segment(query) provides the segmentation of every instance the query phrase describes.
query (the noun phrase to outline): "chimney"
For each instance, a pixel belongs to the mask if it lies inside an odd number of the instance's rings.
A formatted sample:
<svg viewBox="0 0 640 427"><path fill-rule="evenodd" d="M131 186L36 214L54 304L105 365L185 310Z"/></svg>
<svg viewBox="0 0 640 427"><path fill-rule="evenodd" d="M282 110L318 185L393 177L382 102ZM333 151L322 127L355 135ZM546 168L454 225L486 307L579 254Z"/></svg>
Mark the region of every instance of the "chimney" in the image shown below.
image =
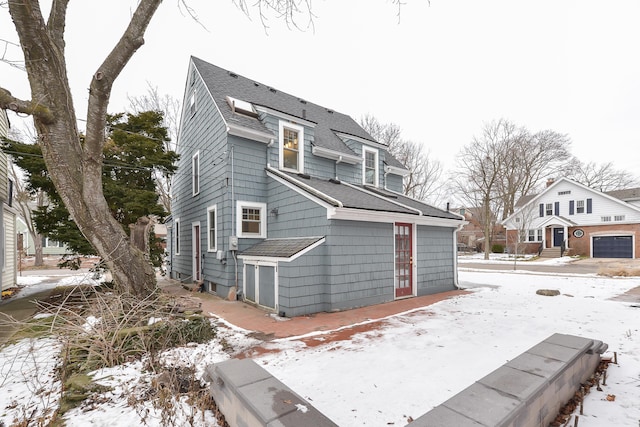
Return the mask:
<svg viewBox="0 0 640 427"><path fill-rule="evenodd" d="M546 186L547 188L552 185L555 181L555 179L553 178L548 178L547 181Z"/></svg>

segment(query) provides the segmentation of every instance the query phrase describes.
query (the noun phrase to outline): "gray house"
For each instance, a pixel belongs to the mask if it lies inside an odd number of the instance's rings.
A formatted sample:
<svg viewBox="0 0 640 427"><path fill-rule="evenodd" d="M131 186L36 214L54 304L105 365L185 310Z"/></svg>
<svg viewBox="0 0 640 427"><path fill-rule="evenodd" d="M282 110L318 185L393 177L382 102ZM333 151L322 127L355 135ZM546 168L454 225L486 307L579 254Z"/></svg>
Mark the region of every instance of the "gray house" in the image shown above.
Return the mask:
<svg viewBox="0 0 640 427"><path fill-rule="evenodd" d="M181 281L202 283L204 290L228 298L240 298L287 316L346 309L455 289L457 284L456 231L464 221L459 215L435 208L401 194L403 177L408 171L350 117L192 57L189 64L178 143L181 158L173 186L172 217L167 221L170 276Z"/></svg>

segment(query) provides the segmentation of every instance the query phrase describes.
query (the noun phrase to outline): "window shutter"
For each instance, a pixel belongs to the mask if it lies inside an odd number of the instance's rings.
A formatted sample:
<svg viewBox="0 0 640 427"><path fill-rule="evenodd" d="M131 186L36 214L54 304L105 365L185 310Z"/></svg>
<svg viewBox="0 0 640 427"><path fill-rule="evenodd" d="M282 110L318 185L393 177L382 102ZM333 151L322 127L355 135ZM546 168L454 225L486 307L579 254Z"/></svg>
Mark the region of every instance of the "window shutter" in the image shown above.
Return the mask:
<svg viewBox="0 0 640 427"><path fill-rule="evenodd" d="M559 202L555 202L554 205L554 215L559 216L560 207L560 203Z"/></svg>
<svg viewBox="0 0 640 427"><path fill-rule="evenodd" d="M592 213L592 200L593 199L589 198L587 200L587 212L588 214Z"/></svg>
<svg viewBox="0 0 640 427"><path fill-rule="evenodd" d="M574 207L575 203L572 199L569 203L569 215L574 215Z"/></svg>
<svg viewBox="0 0 640 427"><path fill-rule="evenodd" d="M542 217L543 217L545 212L544 208L544 204L542 203L540 204L539 205L539 216Z"/></svg>

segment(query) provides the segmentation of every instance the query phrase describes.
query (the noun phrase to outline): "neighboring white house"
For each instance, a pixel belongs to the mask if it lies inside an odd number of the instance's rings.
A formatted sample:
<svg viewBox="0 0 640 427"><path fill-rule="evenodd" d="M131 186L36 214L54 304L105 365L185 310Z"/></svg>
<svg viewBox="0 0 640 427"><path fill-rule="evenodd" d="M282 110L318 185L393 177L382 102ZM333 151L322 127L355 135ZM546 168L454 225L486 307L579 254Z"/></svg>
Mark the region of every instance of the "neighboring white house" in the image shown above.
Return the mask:
<svg viewBox="0 0 640 427"><path fill-rule="evenodd" d="M5 153L0 150L0 203L2 203L2 208L0 211L0 222L2 225L0 232L0 264L1 268L0 283L2 291L16 286L16 269L16 211L12 207L13 182L8 177L8 159ZM7 115L5 110L0 110L0 137L8 137L9 122Z"/></svg>
<svg viewBox="0 0 640 427"><path fill-rule="evenodd" d="M602 192L566 178L561 178L555 181L549 180L547 188L539 194L524 197L517 203L515 212L503 221L507 229L507 244L512 245L516 242L524 242L526 252L532 252L540 250L544 253L555 250L558 255L566 253L597 258L640 258L640 188L635 188L606 192Z"/></svg>

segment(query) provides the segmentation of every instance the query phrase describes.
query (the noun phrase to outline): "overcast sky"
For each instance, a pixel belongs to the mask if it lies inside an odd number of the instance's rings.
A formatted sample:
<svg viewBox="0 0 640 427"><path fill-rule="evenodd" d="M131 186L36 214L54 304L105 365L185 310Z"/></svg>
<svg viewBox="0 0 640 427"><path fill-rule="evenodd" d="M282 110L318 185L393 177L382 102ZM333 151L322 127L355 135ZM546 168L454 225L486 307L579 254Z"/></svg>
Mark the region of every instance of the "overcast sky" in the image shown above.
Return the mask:
<svg viewBox="0 0 640 427"><path fill-rule="evenodd" d="M192 55L278 89L352 116L356 120L369 113L385 123L393 122L402 129L404 138L422 143L448 167L453 166L457 152L480 132L484 123L502 117L533 131L551 129L571 136L573 154L583 161L613 162L616 167L640 174L640 24L640 0L584 1L548 0L526 1L500 0L406 0L398 19L396 6L389 0L316 0L313 4L315 30L289 30L281 19L270 18L267 35L254 8L249 19L228 0L188 0L200 19L201 26L180 11L177 0L163 2L148 31L145 45L138 51L114 87L110 112L122 111L128 106L127 95L144 95L147 81L164 92L182 100L189 56ZM86 114L86 91L90 78L122 32L136 2L121 0L114 2L70 1L67 29L67 51L70 80L73 88L78 117ZM29 98L25 73L0 63L0 84L19 96ZM0 9L0 38L18 42L5 6ZM5 55L12 59L21 52L11 46Z"/></svg>

